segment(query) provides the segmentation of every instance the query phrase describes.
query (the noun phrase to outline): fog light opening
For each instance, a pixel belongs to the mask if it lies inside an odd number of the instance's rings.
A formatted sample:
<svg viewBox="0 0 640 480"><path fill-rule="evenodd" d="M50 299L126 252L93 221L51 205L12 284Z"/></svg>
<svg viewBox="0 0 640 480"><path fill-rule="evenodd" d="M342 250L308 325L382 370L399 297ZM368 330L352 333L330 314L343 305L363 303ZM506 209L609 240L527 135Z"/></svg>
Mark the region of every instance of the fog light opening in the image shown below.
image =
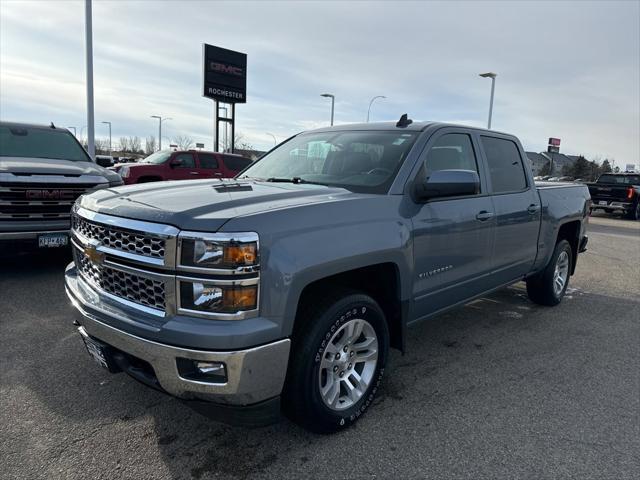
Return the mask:
<svg viewBox="0 0 640 480"><path fill-rule="evenodd" d="M179 374L182 378L190 380L212 383L227 383L227 378L226 365L222 362L218 362L177 358L176 361Z"/></svg>

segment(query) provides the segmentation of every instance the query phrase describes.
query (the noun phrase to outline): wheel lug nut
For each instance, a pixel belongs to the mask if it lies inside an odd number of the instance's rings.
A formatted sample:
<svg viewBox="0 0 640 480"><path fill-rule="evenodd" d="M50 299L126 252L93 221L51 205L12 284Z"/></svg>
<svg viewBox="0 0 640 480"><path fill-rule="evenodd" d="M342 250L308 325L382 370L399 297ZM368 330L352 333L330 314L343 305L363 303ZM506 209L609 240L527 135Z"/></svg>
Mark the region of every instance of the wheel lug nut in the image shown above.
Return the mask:
<svg viewBox="0 0 640 480"><path fill-rule="evenodd" d="M348 365L348 369L351 369L352 367L352 363L349 363Z"/></svg>
<svg viewBox="0 0 640 480"><path fill-rule="evenodd" d="M340 371L339 375L340 377L344 377L345 372L344 371Z"/></svg>
<svg viewBox="0 0 640 480"><path fill-rule="evenodd" d="M340 358L340 353L336 353L335 358L335 360L339 360Z"/></svg>
<svg viewBox="0 0 640 480"><path fill-rule="evenodd" d="M346 353L348 350L348 346L344 346L343 351Z"/></svg>
<svg viewBox="0 0 640 480"><path fill-rule="evenodd" d="M352 350L349 355L351 357L353 357L355 354L354 350L353 352Z"/></svg>
<svg viewBox="0 0 640 480"><path fill-rule="evenodd" d="M337 365L333 367L333 371L335 374L338 370L338 367Z"/></svg>

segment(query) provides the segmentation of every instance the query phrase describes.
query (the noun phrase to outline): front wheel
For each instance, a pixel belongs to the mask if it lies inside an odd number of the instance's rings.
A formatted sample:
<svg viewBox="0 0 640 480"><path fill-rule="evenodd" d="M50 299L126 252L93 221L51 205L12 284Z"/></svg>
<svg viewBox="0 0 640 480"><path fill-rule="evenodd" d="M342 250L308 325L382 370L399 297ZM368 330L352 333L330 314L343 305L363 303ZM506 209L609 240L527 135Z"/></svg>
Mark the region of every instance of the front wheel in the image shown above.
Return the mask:
<svg viewBox="0 0 640 480"><path fill-rule="evenodd" d="M572 251L571 246L567 240L562 240L557 243L552 256L548 264L543 271L531 277L526 280L527 292L530 299L534 302L543 305L550 306L554 306L560 303L565 294L569 282L572 260Z"/></svg>
<svg viewBox="0 0 640 480"><path fill-rule="evenodd" d="M370 406L381 382L389 346L389 334L384 314L376 302L371 297L361 294L349 294L340 296L334 296L317 303L318 308L306 318L297 318L303 323L294 336L293 345L284 397L284 411L296 422L315 432L326 433L334 432L353 424Z"/></svg>

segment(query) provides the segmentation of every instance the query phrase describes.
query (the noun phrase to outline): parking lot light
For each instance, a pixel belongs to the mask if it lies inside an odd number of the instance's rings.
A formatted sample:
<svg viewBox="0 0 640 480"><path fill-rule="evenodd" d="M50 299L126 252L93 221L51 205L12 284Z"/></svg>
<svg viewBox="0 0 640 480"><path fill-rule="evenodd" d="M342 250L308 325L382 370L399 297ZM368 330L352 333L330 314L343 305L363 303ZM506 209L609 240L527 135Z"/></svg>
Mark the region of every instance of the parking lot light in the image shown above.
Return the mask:
<svg viewBox="0 0 640 480"><path fill-rule="evenodd" d="M325 93L324 93L320 95L323 97L331 98L331 116L330 125L333 126L334 120L334 109L335 97L333 94Z"/></svg>
<svg viewBox="0 0 640 480"><path fill-rule="evenodd" d="M492 72L483 73L479 74L480 77L487 78L491 78L492 82L490 98L490 102L488 118L488 129L491 129L492 115L493 103L494 99L495 81L497 74Z"/></svg>
<svg viewBox="0 0 640 480"><path fill-rule="evenodd" d="M379 98L382 99L386 99L387 97L382 95L378 95L373 97L370 102L369 105L368 109L366 122L369 123L371 107L375 100Z"/></svg>

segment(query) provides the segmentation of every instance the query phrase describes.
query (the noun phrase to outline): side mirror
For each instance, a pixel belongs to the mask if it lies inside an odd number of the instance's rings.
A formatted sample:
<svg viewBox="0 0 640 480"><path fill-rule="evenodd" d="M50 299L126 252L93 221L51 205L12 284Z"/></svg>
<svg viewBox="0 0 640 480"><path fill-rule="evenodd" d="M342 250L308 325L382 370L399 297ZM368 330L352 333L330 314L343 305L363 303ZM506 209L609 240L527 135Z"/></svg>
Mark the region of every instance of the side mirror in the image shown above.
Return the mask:
<svg viewBox="0 0 640 480"><path fill-rule="evenodd" d="M480 181L477 172L470 170L440 170L432 172L429 177L416 185L416 197L420 200L427 200L435 198L461 196L478 194L480 190Z"/></svg>
<svg viewBox="0 0 640 480"><path fill-rule="evenodd" d="M181 159L172 159L169 164L171 168L174 168L182 166L183 162Z"/></svg>

